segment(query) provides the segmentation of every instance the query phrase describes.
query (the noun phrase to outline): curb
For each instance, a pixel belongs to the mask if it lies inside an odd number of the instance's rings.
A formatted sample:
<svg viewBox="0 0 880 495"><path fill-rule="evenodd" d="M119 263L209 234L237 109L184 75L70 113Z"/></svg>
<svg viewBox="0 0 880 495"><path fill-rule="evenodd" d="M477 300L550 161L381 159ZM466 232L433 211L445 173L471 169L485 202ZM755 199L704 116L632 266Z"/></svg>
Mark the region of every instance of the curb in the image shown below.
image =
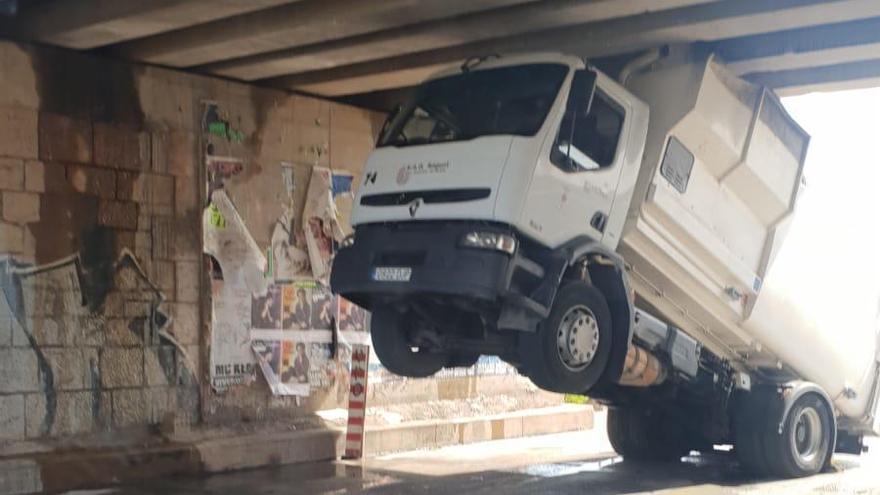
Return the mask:
<svg viewBox="0 0 880 495"><path fill-rule="evenodd" d="M194 445L200 455L202 473L215 473L260 467L310 462L334 460L341 456L340 443L344 441L342 429L333 428L280 434L266 433L237 437L205 440Z"/></svg>
<svg viewBox="0 0 880 495"><path fill-rule="evenodd" d="M408 404L439 400L459 400L489 395L528 396L536 393L561 396L562 395L537 389L528 379L519 375L488 375L418 379L409 379L397 381L377 381L369 385L367 402L371 407Z"/></svg>
<svg viewBox="0 0 880 495"><path fill-rule="evenodd" d="M593 408L579 405L562 405L554 407L465 419L418 421L398 425L377 427L365 430L365 455L370 456L402 451L424 449L426 445L437 447L515 438L589 429L593 426Z"/></svg>
<svg viewBox="0 0 880 495"><path fill-rule="evenodd" d="M343 428L332 428L282 432L263 432L149 446L107 449L41 453L0 458L0 494L56 493L70 490L96 488L129 483L160 476L209 474L244 469L308 462L331 461L339 458L344 449ZM386 453L462 444L588 429L593 425L593 408L577 405L561 406L465 419L420 421L368 429L365 433L365 454L371 456Z"/></svg>

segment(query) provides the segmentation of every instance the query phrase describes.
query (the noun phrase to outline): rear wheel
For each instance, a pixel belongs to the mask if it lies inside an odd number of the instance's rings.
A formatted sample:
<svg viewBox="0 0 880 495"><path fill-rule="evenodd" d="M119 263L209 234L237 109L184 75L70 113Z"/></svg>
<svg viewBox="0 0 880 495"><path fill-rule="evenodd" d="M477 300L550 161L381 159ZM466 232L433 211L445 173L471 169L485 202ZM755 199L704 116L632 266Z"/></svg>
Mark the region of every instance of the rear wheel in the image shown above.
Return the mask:
<svg viewBox="0 0 880 495"><path fill-rule="evenodd" d="M751 392L735 413L734 426L735 449L741 465L748 470L755 474L762 475L769 473L769 464L766 451L763 445L763 436L771 434L772 424L765 419L769 416L781 414L781 410L777 411L772 410L781 407L775 391L758 389Z"/></svg>
<svg viewBox="0 0 880 495"><path fill-rule="evenodd" d="M584 393L594 386L604 370L610 356L612 333L610 312L605 298L596 288L583 282L569 282L559 290L548 318L540 324L535 332L521 334L519 340L519 352L524 371L537 386L546 390L563 393Z"/></svg>
<svg viewBox="0 0 880 495"><path fill-rule="evenodd" d="M768 448L770 460L776 460L772 465L775 474L786 477L797 477L808 476L820 472L828 463L833 452L834 424L833 414L825 401L818 394L808 393L797 400L786 415L782 434L769 437Z"/></svg>
<svg viewBox="0 0 880 495"><path fill-rule="evenodd" d="M830 461L834 446L835 422L833 412L825 400L816 393L806 393L795 401L782 419L784 403L777 393L759 392L749 399L751 403L746 405L744 419L737 424L736 447L741 463L747 468L759 474L767 474L787 478L808 476L820 472Z"/></svg>
<svg viewBox="0 0 880 495"><path fill-rule="evenodd" d="M636 408L612 408L608 410L607 425L607 430L610 443L616 452L628 460L658 462L676 462L689 453L689 448L685 440L686 436L681 425L672 418L660 411Z"/></svg>
<svg viewBox="0 0 880 495"><path fill-rule="evenodd" d="M373 309L371 324L371 338L375 352L383 366L391 372L398 375L409 377L428 377L440 370L449 360L448 354L434 350L429 347L414 345L410 333L414 327L414 321L408 314L400 313L389 307L378 307Z"/></svg>

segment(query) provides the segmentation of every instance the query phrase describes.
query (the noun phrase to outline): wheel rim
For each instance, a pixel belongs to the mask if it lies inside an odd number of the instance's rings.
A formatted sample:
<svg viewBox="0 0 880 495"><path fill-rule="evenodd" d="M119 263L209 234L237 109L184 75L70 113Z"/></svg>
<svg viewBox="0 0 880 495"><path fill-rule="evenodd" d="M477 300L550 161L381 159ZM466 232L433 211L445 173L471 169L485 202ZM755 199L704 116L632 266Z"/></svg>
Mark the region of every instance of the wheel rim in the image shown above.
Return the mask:
<svg viewBox="0 0 880 495"><path fill-rule="evenodd" d="M589 366L597 353L599 342L599 330L598 323L593 312L585 306L580 305L570 308L561 319L557 332L557 348L560 360L567 368L573 371L582 370Z"/></svg>
<svg viewBox="0 0 880 495"><path fill-rule="evenodd" d="M808 407L801 410L795 419L791 439L791 444L793 452L795 452L802 464L812 464L816 459L820 451L824 433L822 427L822 422L818 411L812 408Z"/></svg>

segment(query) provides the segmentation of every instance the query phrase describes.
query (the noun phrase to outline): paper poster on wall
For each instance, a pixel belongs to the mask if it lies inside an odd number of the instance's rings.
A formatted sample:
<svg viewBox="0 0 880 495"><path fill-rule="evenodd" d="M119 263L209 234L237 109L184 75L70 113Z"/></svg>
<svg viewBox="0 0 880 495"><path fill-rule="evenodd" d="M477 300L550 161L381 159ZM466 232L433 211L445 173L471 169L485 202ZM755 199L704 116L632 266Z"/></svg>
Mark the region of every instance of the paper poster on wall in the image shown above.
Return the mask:
<svg viewBox="0 0 880 495"><path fill-rule="evenodd" d="M251 328L256 329L276 329L281 328L282 298L282 287L274 284L269 286L264 294L252 294L251 299Z"/></svg>
<svg viewBox="0 0 880 495"><path fill-rule="evenodd" d="M258 360L264 376L273 394L280 395L308 396L310 392L309 377L311 366L310 361L306 352L307 344L302 342L290 341L271 341L255 340L252 344L252 349Z"/></svg>
<svg viewBox="0 0 880 495"><path fill-rule="evenodd" d="M340 296L335 296L336 318L339 340L341 342L349 345L354 344L370 345L369 332L369 315L366 310L346 299Z"/></svg>
<svg viewBox="0 0 880 495"><path fill-rule="evenodd" d="M279 365L274 367L261 363L261 368L275 395L308 395L311 390L328 388L335 383L338 365L332 353L333 334L331 328L334 314L333 296L325 286L313 280L299 280L292 282L272 284L265 294L253 297L251 338L254 343L254 353L259 357L261 352L272 353L271 357L280 356ZM279 308L276 317L275 305Z"/></svg>
<svg viewBox="0 0 880 495"><path fill-rule="evenodd" d="M353 232L350 219L354 201L353 184L354 178L352 174L345 172L339 172L333 171L332 184L333 199L338 230L336 241L339 242L345 237L349 235Z"/></svg>
<svg viewBox="0 0 880 495"><path fill-rule="evenodd" d="M287 197L283 212L276 221L273 227L270 250L270 258L272 266L271 275L277 281L291 281L296 279L307 278L312 276L306 238L303 230L295 228L297 218L293 204L294 200L296 184L295 166L287 162L280 163L281 177Z"/></svg>
<svg viewBox="0 0 880 495"><path fill-rule="evenodd" d="M289 330L307 330L311 328L311 320L313 308L311 298L312 287L307 283L297 283L285 284L284 287L282 328Z"/></svg>
<svg viewBox="0 0 880 495"><path fill-rule="evenodd" d="M281 341L264 341L256 340L252 342L252 348L255 354L264 377L265 377L270 388L274 394L279 394L281 356Z"/></svg>
<svg viewBox="0 0 880 495"><path fill-rule="evenodd" d="M244 170L244 161L238 158L227 156L223 156L205 155L206 176L208 184L209 197L215 190L222 188L226 180L239 174Z"/></svg>
<svg viewBox="0 0 880 495"><path fill-rule="evenodd" d="M337 318L339 331L349 331L366 332L366 322L367 312L362 308L342 297L337 297L338 305L338 314Z"/></svg>
<svg viewBox="0 0 880 495"><path fill-rule="evenodd" d="M266 261L260 249L253 240L225 191L217 190L211 196L211 203L203 212L204 252L211 256L212 295L210 372L211 384L215 390L222 390L232 385L246 383L253 379L256 364L250 344L250 331L252 323L252 294L266 294L268 287L263 277Z"/></svg>
<svg viewBox="0 0 880 495"><path fill-rule="evenodd" d="M332 321L334 317L334 298L331 292L325 286L312 291L312 303L314 309L312 313L312 322L311 327L315 329L328 330L332 330Z"/></svg>
<svg viewBox="0 0 880 495"><path fill-rule="evenodd" d="M274 266L273 274L276 281L290 281L299 278L311 276L309 255L307 249L305 235L300 231L296 231L291 227L294 223L292 216L287 212L277 220L274 226L271 241L271 246L270 250Z"/></svg>
<svg viewBox="0 0 880 495"><path fill-rule="evenodd" d="M307 355L307 344L304 342L290 341L282 341L281 384L281 394L286 395L296 395L305 396L309 395L310 390L309 381L309 373L311 365L310 361Z"/></svg>
<svg viewBox="0 0 880 495"><path fill-rule="evenodd" d="M293 201L295 188L295 177L294 164L287 162L281 162L280 166L281 170L282 178L289 201Z"/></svg>
<svg viewBox="0 0 880 495"><path fill-rule="evenodd" d="M331 344L312 343L308 347L308 355L312 364L309 371L309 381L311 389L325 389L333 386L337 377L338 365L332 354Z"/></svg>
<svg viewBox="0 0 880 495"><path fill-rule="evenodd" d="M333 243L336 233L341 234L337 225L337 215L332 191L333 177L330 169L322 167L313 167L303 211L303 226L308 253L314 278L326 281L329 275L329 266L333 251Z"/></svg>

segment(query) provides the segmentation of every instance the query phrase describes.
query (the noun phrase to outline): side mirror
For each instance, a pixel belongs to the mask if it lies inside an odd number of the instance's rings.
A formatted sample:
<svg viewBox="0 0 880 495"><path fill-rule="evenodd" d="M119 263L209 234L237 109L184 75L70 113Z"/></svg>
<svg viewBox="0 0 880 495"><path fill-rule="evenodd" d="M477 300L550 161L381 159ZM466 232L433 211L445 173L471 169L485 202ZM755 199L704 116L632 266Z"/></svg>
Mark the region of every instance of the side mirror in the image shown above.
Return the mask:
<svg viewBox="0 0 880 495"><path fill-rule="evenodd" d="M578 118L588 114L595 94L597 74L591 70L577 70L574 75L566 106L565 115L561 124L556 142L551 153L551 160L565 170L576 171L580 168L573 163L570 157L575 128L578 124Z"/></svg>
<svg viewBox="0 0 880 495"><path fill-rule="evenodd" d="M597 76L596 72L591 70L576 70L572 83L567 108L583 112L583 115L589 113L590 108L595 92Z"/></svg>
<svg viewBox="0 0 880 495"><path fill-rule="evenodd" d="M387 133L391 127L394 120L399 116L403 109L403 104L398 104L390 111L385 120L381 129L378 137L377 146L382 144L388 139Z"/></svg>

